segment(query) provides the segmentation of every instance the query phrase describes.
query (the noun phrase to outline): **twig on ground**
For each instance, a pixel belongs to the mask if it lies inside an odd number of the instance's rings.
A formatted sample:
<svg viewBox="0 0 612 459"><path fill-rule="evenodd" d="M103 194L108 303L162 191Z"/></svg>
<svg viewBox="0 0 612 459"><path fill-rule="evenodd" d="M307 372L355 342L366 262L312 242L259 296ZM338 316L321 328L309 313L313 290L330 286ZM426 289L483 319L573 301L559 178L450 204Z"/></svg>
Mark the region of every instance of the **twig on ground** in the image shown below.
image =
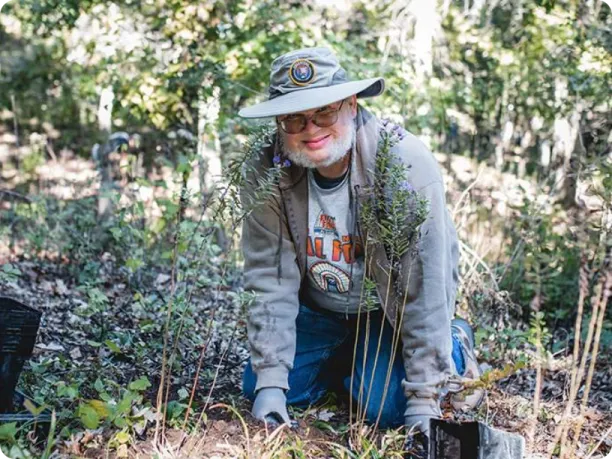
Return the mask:
<svg viewBox="0 0 612 459"><path fill-rule="evenodd" d="M592 450L586 457L585 459L590 459L597 451L603 442L605 441L612 431L612 427L610 427L605 433L599 441Z"/></svg>
<svg viewBox="0 0 612 459"><path fill-rule="evenodd" d="M31 203L32 201L30 198L19 193L11 190L4 189L0 189L0 194L4 194L15 198L20 199L28 203Z"/></svg>
<svg viewBox="0 0 612 459"><path fill-rule="evenodd" d="M58 160L51 143L48 138L46 144L46 149L50 157L51 157L54 162L57 162Z"/></svg>

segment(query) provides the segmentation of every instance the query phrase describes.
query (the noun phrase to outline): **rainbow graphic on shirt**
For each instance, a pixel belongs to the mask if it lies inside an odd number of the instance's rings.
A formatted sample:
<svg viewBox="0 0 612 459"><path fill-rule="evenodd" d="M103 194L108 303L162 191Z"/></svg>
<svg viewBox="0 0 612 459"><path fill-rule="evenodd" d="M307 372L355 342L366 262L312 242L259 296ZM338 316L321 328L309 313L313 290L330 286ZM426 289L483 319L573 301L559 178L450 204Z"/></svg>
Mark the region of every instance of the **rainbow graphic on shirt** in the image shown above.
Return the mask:
<svg viewBox="0 0 612 459"><path fill-rule="evenodd" d="M335 218L321 212L318 216L313 231L315 236L309 235L307 242L307 255L318 260L309 267L309 271L316 285L325 292L338 293L348 293L351 280L346 268L350 266L358 258L363 254L363 248L360 240L349 235L337 236ZM353 255L353 246L355 242L355 252Z"/></svg>

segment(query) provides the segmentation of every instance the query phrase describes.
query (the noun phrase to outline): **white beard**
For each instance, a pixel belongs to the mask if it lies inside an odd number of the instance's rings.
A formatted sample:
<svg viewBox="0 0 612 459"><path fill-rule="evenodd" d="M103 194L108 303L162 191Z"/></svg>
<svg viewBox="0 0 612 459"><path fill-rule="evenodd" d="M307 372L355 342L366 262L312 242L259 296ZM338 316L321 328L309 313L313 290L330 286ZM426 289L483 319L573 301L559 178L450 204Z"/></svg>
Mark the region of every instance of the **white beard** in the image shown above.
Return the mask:
<svg viewBox="0 0 612 459"><path fill-rule="evenodd" d="M281 137L281 145L283 150L287 155L291 162L297 165L307 168L328 167L342 159L352 147L356 136L355 123L350 123L350 127L344 136L337 139L333 139L327 147L328 157L323 162L316 163L309 159L305 150L291 150L287 149L284 139L284 133Z"/></svg>

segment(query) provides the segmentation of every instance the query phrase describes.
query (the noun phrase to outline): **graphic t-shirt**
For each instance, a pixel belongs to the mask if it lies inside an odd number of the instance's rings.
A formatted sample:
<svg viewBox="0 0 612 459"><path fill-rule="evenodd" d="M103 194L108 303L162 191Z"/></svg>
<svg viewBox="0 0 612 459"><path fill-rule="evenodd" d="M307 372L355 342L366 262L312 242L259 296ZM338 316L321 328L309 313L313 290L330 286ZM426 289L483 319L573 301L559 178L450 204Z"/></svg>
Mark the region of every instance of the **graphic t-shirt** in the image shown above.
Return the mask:
<svg viewBox="0 0 612 459"><path fill-rule="evenodd" d="M364 269L363 247L357 236L351 233L355 227L349 203L349 191L348 176L338 185L329 189L322 188L318 185L313 172L308 170L309 199L309 220L307 250L307 287L305 291L305 303L336 312L347 313L354 313L358 312ZM353 243L356 245L353 259Z"/></svg>

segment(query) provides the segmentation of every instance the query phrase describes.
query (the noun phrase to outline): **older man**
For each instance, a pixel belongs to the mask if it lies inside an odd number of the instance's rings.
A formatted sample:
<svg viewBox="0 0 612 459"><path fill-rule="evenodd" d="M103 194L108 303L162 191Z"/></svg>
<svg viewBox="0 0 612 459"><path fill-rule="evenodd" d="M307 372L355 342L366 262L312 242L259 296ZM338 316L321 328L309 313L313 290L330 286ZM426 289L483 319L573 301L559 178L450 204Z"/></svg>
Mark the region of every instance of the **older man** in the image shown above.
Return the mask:
<svg viewBox="0 0 612 459"><path fill-rule="evenodd" d="M466 321L452 320L458 277L458 249L456 232L446 208L442 177L434 157L416 137L399 127L379 120L357 103L359 98L374 97L384 92L383 78L350 81L333 53L325 48L307 48L285 54L272 63L268 101L242 110L239 115L246 118L275 117L277 128L273 144L262 150L253 167L261 173L269 168L285 166L270 199L255 208L243 224L243 250L245 262L245 288L256 292L256 301L247 313L251 358L244 375L243 393L254 401L253 413L258 419L290 422L286 405L307 406L318 401L329 389L345 388L353 399L357 414L382 427L416 426L427 434L430 419L440 415L440 400L454 376L479 376L473 350L473 334ZM364 249L364 229L360 209L375 179L375 160L383 132L396 139L391 152L403 166L404 183L429 203L427 217L421 225L416 250L406 252L392 270L384 248ZM374 309L363 309L363 288L367 278L375 282L378 300ZM456 407L475 407L483 393L479 392L453 400ZM258 179L251 176L243 192L247 195Z"/></svg>

